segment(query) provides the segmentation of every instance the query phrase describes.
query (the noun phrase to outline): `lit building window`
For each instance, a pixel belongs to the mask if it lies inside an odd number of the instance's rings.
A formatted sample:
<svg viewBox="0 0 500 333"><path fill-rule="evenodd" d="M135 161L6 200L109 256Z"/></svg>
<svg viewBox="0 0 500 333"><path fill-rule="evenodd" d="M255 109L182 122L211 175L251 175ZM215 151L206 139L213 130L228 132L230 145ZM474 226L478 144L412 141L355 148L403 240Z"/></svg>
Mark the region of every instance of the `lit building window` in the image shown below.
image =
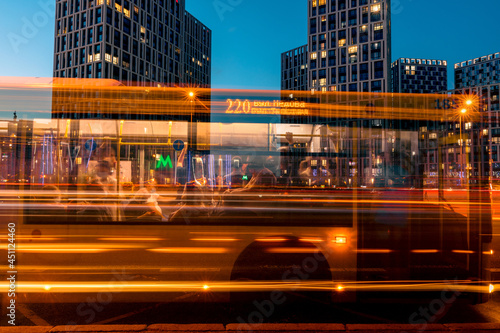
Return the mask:
<svg viewBox="0 0 500 333"><path fill-rule="evenodd" d="M327 56L327 51L322 51L321 56L322 58L326 58Z"/></svg>
<svg viewBox="0 0 500 333"><path fill-rule="evenodd" d="M115 4L115 8L118 12L122 12L122 6L116 3Z"/></svg>
<svg viewBox="0 0 500 333"><path fill-rule="evenodd" d="M349 54L356 53L358 52L358 47L356 46L351 46L353 47L349 47Z"/></svg>
<svg viewBox="0 0 500 333"><path fill-rule="evenodd" d="M416 73L415 66L405 66L405 75L415 75Z"/></svg>
<svg viewBox="0 0 500 333"><path fill-rule="evenodd" d="M123 11L124 15L129 18L130 18L130 11L129 10L124 8Z"/></svg>
<svg viewBox="0 0 500 333"><path fill-rule="evenodd" d="M346 39L340 39L338 42L339 47L345 46L346 44Z"/></svg>
<svg viewBox="0 0 500 333"><path fill-rule="evenodd" d="M383 28L383 23L376 23L374 26L374 30L376 31L384 29Z"/></svg>
<svg viewBox="0 0 500 333"><path fill-rule="evenodd" d="M111 62L111 55L106 53L105 56L105 61L110 62Z"/></svg>
<svg viewBox="0 0 500 333"><path fill-rule="evenodd" d="M374 4L376 5L372 5L371 8L371 12L380 12L381 8L380 4Z"/></svg>
<svg viewBox="0 0 500 333"><path fill-rule="evenodd" d="M310 58L314 60L315 59L317 59L317 53L311 53L311 54Z"/></svg>

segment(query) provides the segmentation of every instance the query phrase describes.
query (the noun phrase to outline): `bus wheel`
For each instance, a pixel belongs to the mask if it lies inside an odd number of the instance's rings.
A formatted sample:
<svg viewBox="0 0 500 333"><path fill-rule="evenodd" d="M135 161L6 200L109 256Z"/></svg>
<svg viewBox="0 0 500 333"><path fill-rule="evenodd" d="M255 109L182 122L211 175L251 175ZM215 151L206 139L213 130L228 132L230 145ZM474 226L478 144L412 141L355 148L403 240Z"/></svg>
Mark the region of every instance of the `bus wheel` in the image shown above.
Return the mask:
<svg viewBox="0 0 500 333"><path fill-rule="evenodd" d="M331 271L326 258L314 244L302 241L293 237L270 237L269 240L257 241L248 246L240 255L234 265L230 280L234 283L230 296L231 304L239 304L254 305L263 303L270 305L290 304L307 301L325 303L330 303L332 291L327 289L332 281ZM318 291L311 291L319 285L327 288L322 288Z"/></svg>

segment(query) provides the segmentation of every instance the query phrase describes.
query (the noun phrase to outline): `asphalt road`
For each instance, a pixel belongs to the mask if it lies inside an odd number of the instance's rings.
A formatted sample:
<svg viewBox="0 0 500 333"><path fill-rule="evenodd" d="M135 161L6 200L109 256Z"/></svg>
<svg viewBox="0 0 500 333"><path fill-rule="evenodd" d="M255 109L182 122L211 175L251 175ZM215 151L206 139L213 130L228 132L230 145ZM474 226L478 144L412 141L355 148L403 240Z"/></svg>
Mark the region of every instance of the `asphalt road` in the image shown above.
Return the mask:
<svg viewBox="0 0 500 333"><path fill-rule="evenodd" d="M453 302L437 312L434 311L431 303L412 304L353 304L331 305L320 304L306 300L296 304L286 304L272 307L260 306L254 304L243 306L233 306L226 304L195 304L183 303L179 304L151 303L122 303L102 305L93 307L83 307L78 304L32 304L19 306L16 321L17 326L29 326L33 325L42 326L73 325L144 324L167 323L183 324L200 323L303 323L381 324L448 323L483 323L500 322L500 295L496 294L488 303L475 305Z"/></svg>
<svg viewBox="0 0 500 333"><path fill-rule="evenodd" d="M437 311L433 310L432 302L417 304L386 303L380 304L325 304L305 299L293 304L274 305L269 307L250 304L237 306L226 304L196 303L135 303L85 304L20 304L17 309L16 326L33 326L80 325L136 324L175 323L180 324L203 323L303 323L380 324L410 324L423 322L428 323L500 323L500 290L496 291L490 301L484 304L472 305L458 301L452 302ZM500 210L495 213L493 228L493 246L494 254L492 258L493 277L500 286ZM6 325L6 319L3 315L0 324Z"/></svg>

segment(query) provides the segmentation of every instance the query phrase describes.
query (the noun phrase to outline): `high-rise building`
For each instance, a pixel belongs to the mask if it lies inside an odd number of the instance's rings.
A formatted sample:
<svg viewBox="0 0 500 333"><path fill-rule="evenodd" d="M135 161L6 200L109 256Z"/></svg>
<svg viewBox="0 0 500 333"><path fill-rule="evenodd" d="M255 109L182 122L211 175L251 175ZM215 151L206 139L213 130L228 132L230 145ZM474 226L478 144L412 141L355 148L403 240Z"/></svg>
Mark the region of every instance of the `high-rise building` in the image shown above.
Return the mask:
<svg viewBox="0 0 500 333"><path fill-rule="evenodd" d="M210 64L211 50L211 31L191 14L186 11L184 15L184 25L185 29L184 38L184 80L183 82L189 85L198 85L209 86L211 81L211 68Z"/></svg>
<svg viewBox="0 0 500 333"><path fill-rule="evenodd" d="M470 87L474 87L492 84L496 83L500 83L500 52L465 61L455 64L455 89L460 89Z"/></svg>
<svg viewBox="0 0 500 333"><path fill-rule="evenodd" d="M282 53L281 58L281 90L308 90L307 77L308 76L307 67L308 57L307 44Z"/></svg>
<svg viewBox="0 0 500 333"><path fill-rule="evenodd" d="M308 7L308 81L309 89L316 91L347 91L370 92L389 92L391 87L390 67L391 57L391 31L390 0L308 0Z"/></svg>
<svg viewBox="0 0 500 333"><path fill-rule="evenodd" d="M447 62L443 60L417 59L401 58L392 63L391 67L392 77L392 92L399 93L434 93L448 90L447 89Z"/></svg>
<svg viewBox="0 0 500 333"><path fill-rule="evenodd" d="M92 0L88 1L78 0L57 0L56 5L54 59L54 77L75 78L109 78L124 82L152 82L170 85L180 85L185 84L201 86L210 86L211 31L185 10L185 0Z"/></svg>
<svg viewBox="0 0 500 333"><path fill-rule="evenodd" d="M500 52L495 53L455 64L455 94L464 96L474 101L475 107L465 107L466 112L464 117L463 132L468 135L467 145L469 150L466 156L467 163L472 175L484 175L490 177L490 182L498 185L500 181L500 161L499 156L500 140Z"/></svg>
<svg viewBox="0 0 500 333"><path fill-rule="evenodd" d="M422 157L425 178L436 178L438 173L438 166L442 165L445 179L459 178L462 183L476 184L478 176L489 177L491 184L500 185L500 161L499 157L500 141L500 52L490 55L465 61L455 64L455 89L443 92L444 96L441 100L437 100L436 108L441 109L454 120L439 124L440 128L420 127L419 137L432 139L448 137L448 147L442 152L441 161L438 161L439 153L436 144L428 146L427 154Z"/></svg>

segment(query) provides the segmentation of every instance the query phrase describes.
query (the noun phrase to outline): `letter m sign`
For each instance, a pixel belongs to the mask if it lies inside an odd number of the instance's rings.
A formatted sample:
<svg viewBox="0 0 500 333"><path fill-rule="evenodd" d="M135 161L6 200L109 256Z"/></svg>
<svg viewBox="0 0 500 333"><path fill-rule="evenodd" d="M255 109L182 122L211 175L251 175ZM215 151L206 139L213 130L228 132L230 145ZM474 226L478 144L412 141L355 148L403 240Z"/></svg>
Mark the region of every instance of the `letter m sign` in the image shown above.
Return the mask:
<svg viewBox="0 0 500 333"><path fill-rule="evenodd" d="M170 156L171 155L167 155L167 157L165 158L161 155L160 154L158 161L157 159L157 163L156 168L158 169L162 168L166 168L168 164L169 169L170 168L173 168L172 162Z"/></svg>

